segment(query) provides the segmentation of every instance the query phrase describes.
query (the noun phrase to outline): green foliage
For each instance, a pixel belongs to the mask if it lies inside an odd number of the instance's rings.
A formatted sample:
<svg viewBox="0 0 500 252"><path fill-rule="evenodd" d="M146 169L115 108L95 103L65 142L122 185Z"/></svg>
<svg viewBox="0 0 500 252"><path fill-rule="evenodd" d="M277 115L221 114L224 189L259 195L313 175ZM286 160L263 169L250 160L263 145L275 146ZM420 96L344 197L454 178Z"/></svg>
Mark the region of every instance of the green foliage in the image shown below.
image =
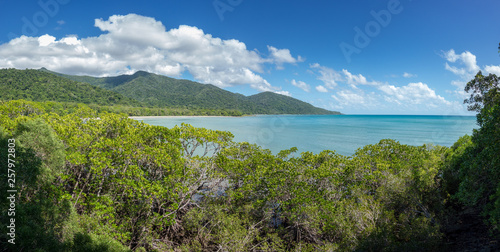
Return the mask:
<svg viewBox="0 0 500 252"><path fill-rule="evenodd" d="M15 174L15 188L7 187L7 183L2 183L0 207L3 213L7 213L7 209L11 207L6 199L12 193L5 194L8 189L15 189L16 204L15 209L15 216L2 215L1 222L6 224L10 218L15 218L16 232L16 245L8 244L7 249L15 251L40 249L46 251L58 251L62 249L59 239L59 234L67 218L67 212L70 205L65 194L59 186L59 181L54 180L62 167L64 158L64 147L61 142L51 129L42 119L22 121L17 125L13 135L3 131L0 141L0 152L2 156L2 167L7 167L7 153L11 153L7 147L7 139L15 139L15 157L10 157L16 161L9 174ZM7 181L7 169L1 169L0 174L2 181ZM7 244L8 236L3 231L0 239L3 244Z"/></svg>
<svg viewBox="0 0 500 252"><path fill-rule="evenodd" d="M483 76L480 70L476 75L474 79L467 83L465 90L467 92L471 92L470 98L465 100L464 103L472 104L468 106L468 110L480 112L478 115L478 123L481 125L484 117L488 115L484 113L489 112L495 105L499 103L499 79L497 75L491 74L487 76Z"/></svg>
<svg viewBox="0 0 500 252"><path fill-rule="evenodd" d="M107 236L90 234L79 233L75 235L73 242L67 251L82 252L99 252L108 251L113 252L130 251L128 249L115 240L114 240Z"/></svg>
<svg viewBox="0 0 500 252"><path fill-rule="evenodd" d="M186 124L172 128L153 126L129 119L127 115L96 111L85 105L69 107L59 103L40 103L25 101L9 101L0 104L0 149L3 156L7 151L7 139L16 138L17 200L16 221L19 244L12 246L7 244L6 232L0 233L0 242L9 245L5 250L76 251L328 251L431 251L443 249L441 227L447 201L476 201L483 206L493 225L497 217L497 199L496 146L491 144L498 136L498 105L487 105L480 110L485 112L481 127L472 137L462 137L450 148L429 145L408 146L389 139L361 148L352 156L343 156L331 151L296 153L296 148L282 151L276 155L256 145L232 142L232 133L196 128ZM8 207L6 195L1 195L0 204L2 212ZM6 180L6 170L1 170L1 179ZM484 184L476 183L477 179L490 182ZM2 215L1 223L8 223L6 217Z"/></svg>
<svg viewBox="0 0 500 252"><path fill-rule="evenodd" d="M164 224L172 222L183 198L182 173L183 162L178 151L179 147L178 132L164 128L146 125L122 116L111 114L101 114L98 119L90 119L86 120L72 115L56 118L50 123L54 125L69 125L65 127L54 127L58 133L65 141L71 154L68 155L65 176L71 187L70 192L78 210L88 214L109 228L106 232L128 246L133 247L139 246L147 240L154 228L160 228Z"/></svg>
<svg viewBox="0 0 500 252"><path fill-rule="evenodd" d="M294 250L305 244L325 245L329 244L339 250L352 250L358 248L380 248L375 250L420 250L425 247L430 250L439 245L441 236L438 223L435 218L442 200L438 192L439 185L437 177L444 149L440 147L425 146L417 147L402 145L392 140L383 140L379 144L364 147L351 157L344 157L328 150L317 155L305 152L299 157L289 157L293 150L283 152L276 156L255 146L244 143L224 150L217 161L218 166L229 180L226 203L236 212L243 211L237 209L250 207L251 223L262 223L258 227L264 233L277 234L287 245L287 250Z"/></svg>
<svg viewBox="0 0 500 252"><path fill-rule="evenodd" d="M461 181L464 180L468 172L466 167L470 167L474 164L473 155L473 150L474 148L471 136L466 135L458 139L451 148L446 151L445 156L445 165L442 171L444 183L443 182L444 190L447 194L454 195L455 200L460 187Z"/></svg>
<svg viewBox="0 0 500 252"><path fill-rule="evenodd" d="M211 155L215 155L233 138L230 133L199 129L186 125L171 129L143 124L124 115L98 113L86 106L80 106L71 112L64 110L57 115L45 104L23 101L6 102L0 108L3 127L7 127L9 131L2 131L2 137L7 138L12 131L18 145L17 151L26 154L20 155L18 171L24 178L16 183L22 188L18 195L26 204L20 207L20 216L33 216L26 220L37 221L33 225L38 235L25 240L43 248L53 248L75 244L76 248L99 250L110 241L115 241L134 249L156 246L158 238L172 233L182 213L190 206L191 199L203 184L213 180L214 173ZM69 208L74 208L78 215L78 225L69 224ZM54 237L52 245L42 245L43 236ZM60 224L47 229L48 222ZM48 109L53 113L45 113ZM25 238L21 231L20 237Z"/></svg>
<svg viewBox="0 0 500 252"><path fill-rule="evenodd" d="M88 106L100 113L104 112L121 114L125 114L131 116L241 116L244 114L242 112L233 109L229 110L223 109L224 110L207 109L197 108L175 107L161 108L148 107L144 107L114 106L100 106L92 104Z"/></svg>
<svg viewBox="0 0 500 252"><path fill-rule="evenodd" d="M64 146L55 134L50 126L44 122L40 117L36 119L18 124L16 131L14 134L17 138L19 147L33 150L40 159L43 164L41 168L43 169L38 176L42 181L37 182L40 184L51 183L62 170L65 158Z"/></svg>
<svg viewBox="0 0 500 252"><path fill-rule="evenodd" d="M450 193L462 204L481 208L484 215L488 217L493 229L498 230L500 222L500 147L500 93L499 78L492 74L484 77L480 71L465 87L465 92L471 92L470 98L463 101L469 104L469 110L477 111L477 121L480 129L474 131L472 137L461 139L453 146L448 155L447 166L446 172Z"/></svg>

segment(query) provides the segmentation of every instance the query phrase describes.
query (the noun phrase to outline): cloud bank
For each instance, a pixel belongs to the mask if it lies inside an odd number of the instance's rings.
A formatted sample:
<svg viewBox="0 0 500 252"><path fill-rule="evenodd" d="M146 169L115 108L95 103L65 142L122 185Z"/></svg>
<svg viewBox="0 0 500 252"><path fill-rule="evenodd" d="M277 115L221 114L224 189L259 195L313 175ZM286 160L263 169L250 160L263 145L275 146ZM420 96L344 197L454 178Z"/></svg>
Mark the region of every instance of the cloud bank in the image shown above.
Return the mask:
<svg viewBox="0 0 500 252"><path fill-rule="evenodd" d="M283 69L285 64L294 64L304 60L299 56L294 58L289 50L268 46L269 54L266 58L254 50L249 50L243 42L233 39L224 40L213 36L196 27L184 25L174 29L167 30L163 23L152 18L133 14L127 15L113 15L106 20L100 19L95 19L95 26L101 30L102 34L96 37L79 38L73 35L67 36L58 40L54 36L46 35L38 37L32 37L22 36L0 46L0 68L38 68L45 67L52 70L68 74L99 76L110 76L122 74L130 74L136 71L141 70L174 77L178 77L187 71L198 81L205 83L210 83L222 88L239 85L248 85L259 91L270 91L289 95L289 93L271 85L268 81L261 76L268 64L275 64L277 69Z"/></svg>
<svg viewBox="0 0 500 252"><path fill-rule="evenodd" d="M447 100L442 96L438 95L435 90L431 88L426 84L421 82L411 83L401 86L391 85L385 82L370 80L361 74L354 74L345 69L339 71L317 64L310 65L310 72L316 75L317 79L323 82L323 85L319 85L315 87L316 91L323 93L331 92L334 103L330 107L334 109L370 110L385 109L389 109L395 111L415 112L420 111L432 111L438 108L441 110L445 109L449 111L453 111L457 110L457 104ZM416 75L406 73L402 76L406 78L416 77Z"/></svg>

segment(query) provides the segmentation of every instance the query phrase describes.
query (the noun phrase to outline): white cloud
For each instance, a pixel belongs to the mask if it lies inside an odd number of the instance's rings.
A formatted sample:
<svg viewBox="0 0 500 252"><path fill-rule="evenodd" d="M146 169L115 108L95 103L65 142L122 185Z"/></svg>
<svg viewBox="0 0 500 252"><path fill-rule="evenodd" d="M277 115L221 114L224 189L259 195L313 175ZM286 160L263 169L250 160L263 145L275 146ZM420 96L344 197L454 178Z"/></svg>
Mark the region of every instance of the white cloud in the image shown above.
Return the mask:
<svg viewBox="0 0 500 252"><path fill-rule="evenodd" d="M373 92L366 94L361 90L356 90L355 92L350 90L341 90L330 96L338 103L332 108L339 109L349 109L353 110L362 109L368 109L366 108L372 109L380 105L377 99L377 95Z"/></svg>
<svg viewBox="0 0 500 252"><path fill-rule="evenodd" d="M78 38L73 35L57 40L54 36L46 35L38 37L30 37L22 36L0 46L0 68L38 68L45 67L51 70L68 74L81 74L95 76L106 76L131 73L140 70L176 77L181 76L183 72L187 71L198 81L224 87L239 85L248 85L260 91L269 91L287 93L278 87L274 87L261 76L267 64L280 65L299 62L301 58L293 58L289 50L270 47L269 59L261 56L254 50L248 50L243 42L233 39L224 40L213 36L196 27L182 25L174 29L167 30L163 24L153 18L132 14L123 16L119 15L110 16L108 20L96 19L94 25L104 33L96 37Z"/></svg>
<svg viewBox="0 0 500 252"><path fill-rule="evenodd" d="M324 83L324 87L331 89L335 88L337 86L338 82L343 80L342 76L336 71L330 68L322 66L318 63L310 64L310 68L314 70L318 80L322 81Z"/></svg>
<svg viewBox="0 0 500 252"><path fill-rule="evenodd" d="M51 44L55 43L56 39L55 37L47 35L44 35L38 38L39 46L47 46Z"/></svg>
<svg viewBox="0 0 500 252"><path fill-rule="evenodd" d="M447 63L445 63L445 69L455 74L456 75L460 76L464 76L464 77L471 74L473 73L467 73L467 72L465 68L459 68L452 66L451 66Z"/></svg>
<svg viewBox="0 0 500 252"><path fill-rule="evenodd" d="M319 80L323 81L324 85L318 85L315 87L318 92L328 92L334 87L340 89L331 95L332 100L327 107L331 109L357 113L367 113L375 111L384 111L387 113L438 114L461 114L465 111L462 103L448 101L442 96L437 94L435 90L422 82L410 83L404 86L399 86L391 85L387 83L369 79L362 74L354 74L345 69L339 72L327 67L322 66L317 63L310 65L310 72L316 75ZM415 74L404 72L402 76L408 78L417 76ZM457 81L456 85L464 85ZM375 91L367 91L372 88ZM450 57L454 55L450 53ZM369 88L366 86L373 86Z"/></svg>
<svg viewBox="0 0 500 252"><path fill-rule="evenodd" d="M403 73L403 77L408 78L417 77L417 75L415 74L413 74L405 72Z"/></svg>
<svg viewBox="0 0 500 252"><path fill-rule="evenodd" d="M466 81L454 80L451 83L452 85L457 87L458 88L462 90L464 89L467 83Z"/></svg>
<svg viewBox="0 0 500 252"><path fill-rule="evenodd" d="M488 73L494 74L498 76L500 76L500 66L487 65L489 66L485 66L484 70Z"/></svg>
<svg viewBox="0 0 500 252"><path fill-rule="evenodd" d="M278 70L279 69L284 69L283 65L284 63L295 64L295 63L304 61L302 57L298 55L298 58L294 58L291 54L290 50L288 49L278 49L272 46L267 45L267 47L271 55L270 56L270 61L276 64Z"/></svg>
<svg viewBox="0 0 500 252"><path fill-rule="evenodd" d="M332 99L333 98L338 102L343 105L362 104L364 104L365 100L363 96L359 94L355 93L351 91L341 90L343 91L336 92L336 95L332 95Z"/></svg>
<svg viewBox="0 0 500 252"><path fill-rule="evenodd" d="M306 83L302 81L296 81L294 78L291 82L292 85L297 87L305 91L305 92L309 92L310 90L310 86Z"/></svg>
<svg viewBox="0 0 500 252"><path fill-rule="evenodd" d="M451 72L459 77L459 79L451 81L451 85L458 87L454 92L457 97L461 99L467 98L470 96L464 90L466 83L473 79L477 73L481 70L488 73L492 73L500 76L500 66L488 65L481 69L477 63L476 56L468 51L463 52L460 54L456 54L454 50L450 49L449 51L443 53L442 57L449 61L445 63L445 69ZM453 63L455 65L450 65L449 63Z"/></svg>
<svg viewBox="0 0 500 252"><path fill-rule="evenodd" d="M441 55L448 61L445 65L445 69L446 69L459 76L463 78L471 78L481 69L477 64L476 56L468 51L466 51L460 54L456 54L454 50L452 49ZM448 62L453 63L459 63L460 67L455 66L451 66Z"/></svg>
<svg viewBox="0 0 500 252"><path fill-rule="evenodd" d="M410 83L407 85L398 87L393 85L385 84L378 86L376 91L367 92L365 89L346 89L335 92L331 97L334 98L330 104L329 109L340 110L347 113L369 113L374 112L379 113L400 114L463 114L465 110L463 105L459 102L454 101L452 102L448 101L443 97L438 94L426 84L420 82L416 83Z"/></svg>
<svg viewBox="0 0 500 252"><path fill-rule="evenodd" d="M321 85L319 85L314 88L319 92L325 93L328 92L328 88L327 90L324 86Z"/></svg>
<svg viewBox="0 0 500 252"><path fill-rule="evenodd" d="M356 75L351 73L345 69L339 72L331 68L326 67L316 63L310 65L310 72L316 75L318 80L322 81L325 84L321 86L327 89L333 89L340 83L344 83L348 84L352 88L356 89L358 85L370 85L377 86L383 84L377 81L371 80L373 81L368 81L366 77L361 74Z"/></svg>
<svg viewBox="0 0 500 252"><path fill-rule="evenodd" d="M443 52L443 55L442 55L446 60L450 62L454 62L459 59L459 55L457 55L454 50L455 49L452 49L446 52Z"/></svg>
<svg viewBox="0 0 500 252"><path fill-rule="evenodd" d="M374 81L369 81L361 74L355 75L351 74L348 70L344 69L342 71L345 77L346 83L350 85L352 86L350 87L355 87L358 85L379 85L382 83Z"/></svg>
<svg viewBox="0 0 500 252"><path fill-rule="evenodd" d="M275 93L291 97L292 96L290 92L288 91L274 91L274 93Z"/></svg>
<svg viewBox="0 0 500 252"><path fill-rule="evenodd" d="M437 107L441 105L451 105L451 103L441 96L437 95L434 90L430 88L425 84L421 82L416 83L411 83L406 86L398 87L391 85L383 85L378 88L386 94L385 101L390 102L396 103L399 105L419 105L429 107Z"/></svg>

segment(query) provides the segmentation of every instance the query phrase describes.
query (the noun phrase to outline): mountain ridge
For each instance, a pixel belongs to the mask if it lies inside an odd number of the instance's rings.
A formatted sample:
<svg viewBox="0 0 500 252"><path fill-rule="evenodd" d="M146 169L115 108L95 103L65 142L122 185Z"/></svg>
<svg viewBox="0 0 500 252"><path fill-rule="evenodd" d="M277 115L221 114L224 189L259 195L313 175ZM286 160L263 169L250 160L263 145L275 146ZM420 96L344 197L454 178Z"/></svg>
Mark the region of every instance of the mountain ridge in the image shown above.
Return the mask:
<svg viewBox="0 0 500 252"><path fill-rule="evenodd" d="M179 107L196 108L225 110L229 109L234 110L238 110L246 114L342 114L339 112L318 108L308 103L299 100L295 98L282 95L271 92L263 92L255 95L247 96L222 89L211 84L204 84L193 81L182 79L177 79L144 71L139 71L130 75L122 75L107 77L94 77L88 76L68 75L55 72L43 68L38 70L48 72L72 80L86 83L118 93L126 97L136 100L149 106L160 107Z"/></svg>

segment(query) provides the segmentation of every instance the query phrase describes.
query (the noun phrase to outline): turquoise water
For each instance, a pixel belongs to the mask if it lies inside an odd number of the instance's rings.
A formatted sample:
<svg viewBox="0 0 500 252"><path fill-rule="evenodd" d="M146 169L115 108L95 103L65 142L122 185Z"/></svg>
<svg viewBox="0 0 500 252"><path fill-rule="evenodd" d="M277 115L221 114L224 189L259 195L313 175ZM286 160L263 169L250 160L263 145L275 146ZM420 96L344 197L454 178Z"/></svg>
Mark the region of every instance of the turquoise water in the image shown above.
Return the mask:
<svg viewBox="0 0 500 252"><path fill-rule="evenodd" d="M255 143L277 154L281 150L297 147L299 152L310 151L317 154L323 150L335 150L338 154L352 155L357 149L366 145L378 143L382 139L394 139L403 144L420 145L427 143L432 143L437 145L450 146L460 137L466 134L471 134L473 129L478 127L474 116L431 116L389 115L264 115L260 116L236 117L190 117L168 118L146 118L141 120L149 124L170 127L184 123L215 130L229 131L234 133L234 141Z"/></svg>

